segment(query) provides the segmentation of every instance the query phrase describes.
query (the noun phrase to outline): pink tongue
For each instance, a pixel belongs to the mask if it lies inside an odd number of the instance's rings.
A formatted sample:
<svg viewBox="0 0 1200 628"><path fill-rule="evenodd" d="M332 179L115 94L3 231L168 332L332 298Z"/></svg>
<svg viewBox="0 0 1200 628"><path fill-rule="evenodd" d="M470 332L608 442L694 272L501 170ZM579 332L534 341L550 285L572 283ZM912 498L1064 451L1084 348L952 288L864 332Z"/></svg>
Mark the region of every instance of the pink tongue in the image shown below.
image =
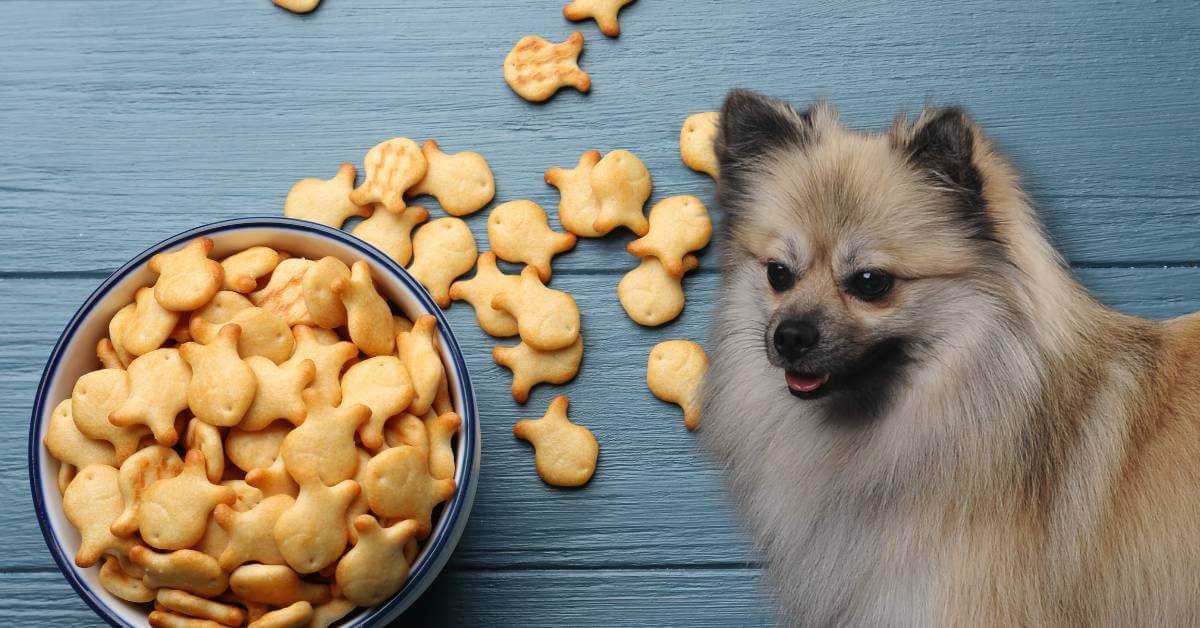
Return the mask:
<svg viewBox="0 0 1200 628"><path fill-rule="evenodd" d="M786 373L786 381L790 389L801 392L812 392L820 388L829 378L829 374L824 374L816 376L804 376L790 371Z"/></svg>

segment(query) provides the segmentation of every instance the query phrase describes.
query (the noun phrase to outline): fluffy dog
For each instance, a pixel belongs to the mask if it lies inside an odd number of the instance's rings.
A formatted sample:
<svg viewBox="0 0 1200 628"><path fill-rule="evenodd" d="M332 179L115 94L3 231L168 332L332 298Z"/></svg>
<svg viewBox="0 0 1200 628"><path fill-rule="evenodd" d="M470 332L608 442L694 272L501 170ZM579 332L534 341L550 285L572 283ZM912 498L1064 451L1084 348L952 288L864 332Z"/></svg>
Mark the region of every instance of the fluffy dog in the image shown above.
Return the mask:
<svg viewBox="0 0 1200 628"><path fill-rule="evenodd" d="M786 624L872 626L1069 626L1200 625L1200 316L1158 322L1122 315L1096 302L1076 281L1049 243L1013 169L965 113L955 108L926 110L913 121L902 115L886 133L864 134L844 129L831 106L818 103L804 111L750 92L734 91L725 102L716 146L720 164L719 202L726 214L723 283L705 389L703 439L729 473L731 489L762 549Z"/></svg>

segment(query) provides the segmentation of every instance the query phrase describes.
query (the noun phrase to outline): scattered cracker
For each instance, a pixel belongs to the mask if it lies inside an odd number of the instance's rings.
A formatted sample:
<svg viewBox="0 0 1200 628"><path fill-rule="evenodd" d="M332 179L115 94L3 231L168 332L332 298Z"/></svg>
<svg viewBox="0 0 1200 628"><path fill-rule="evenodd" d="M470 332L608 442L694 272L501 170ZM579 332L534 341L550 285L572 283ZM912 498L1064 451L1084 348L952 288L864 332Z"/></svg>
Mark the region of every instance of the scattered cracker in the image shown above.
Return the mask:
<svg viewBox="0 0 1200 628"><path fill-rule="evenodd" d="M567 417L569 401L565 395L554 398L542 419L519 421L513 428L514 436L532 443L535 450L535 463L539 476L547 484L563 487L576 487L587 483L594 474L599 451L599 446L593 434L585 427L572 423Z"/></svg>
<svg viewBox="0 0 1200 628"><path fill-rule="evenodd" d="M679 146L682 159L689 168L709 175L714 179L719 179L719 163L716 156L714 144L719 128L719 114L715 112L704 112L691 115L686 118L681 129Z"/></svg>
<svg viewBox="0 0 1200 628"><path fill-rule="evenodd" d="M578 305L568 293L545 287L534 268L527 266L520 275L520 282L514 289L497 293L493 299L492 306L509 313L517 320L519 333L524 342L534 348L545 351L551 351L569 346L578 339L580 332L580 315Z"/></svg>
<svg viewBox="0 0 1200 628"><path fill-rule="evenodd" d="M495 337L509 337L518 334L517 320L506 312L492 307L492 302L496 294L519 287L519 279L516 275L505 275L497 266L495 253L486 252L479 255L475 275L471 279L453 282L448 293L452 300L465 300L473 306L477 320L482 330Z"/></svg>
<svg viewBox="0 0 1200 628"><path fill-rule="evenodd" d="M688 253L704 248L709 243L712 233L712 223L707 210L702 201L694 196L682 195L663 199L652 208L649 215L649 229L646 235L629 243L626 249L633 255L639 257L653 256L657 258L670 276L677 278L682 277L685 271L684 259Z"/></svg>
<svg viewBox="0 0 1200 628"><path fill-rule="evenodd" d="M531 389L539 383L563 384L572 380L578 372L583 352L583 339L581 335L574 343L562 349L550 351L540 351L523 342L513 347L497 346L493 348L493 357L496 362L512 371L513 379L511 390L513 398L519 403L525 403L528 399Z"/></svg>
<svg viewBox="0 0 1200 628"><path fill-rule="evenodd" d="M317 8L321 0L271 0L275 5L294 13L301 14L312 12Z"/></svg>
<svg viewBox="0 0 1200 628"><path fill-rule="evenodd" d="M356 204L349 198L354 186L356 170L353 164L343 163L335 176L327 180L308 178L298 181L290 190L284 202L284 216L311 221L335 228L340 228L350 216L369 216L373 209L366 203Z"/></svg>
<svg viewBox="0 0 1200 628"><path fill-rule="evenodd" d="M434 196L445 211L454 216L463 216L476 212L491 201L495 193L494 176L485 158L477 152L467 151L449 155L441 151L436 141L431 139L422 144L422 150L428 165L425 177L408 191L409 196L428 194Z"/></svg>
<svg viewBox="0 0 1200 628"><path fill-rule="evenodd" d="M431 221L418 230L413 241L413 260L408 270L430 293L436 303L444 308L450 304L449 287L453 280L471 270L476 259L477 251L473 235L465 222L458 218L447 217Z"/></svg>
<svg viewBox="0 0 1200 628"><path fill-rule="evenodd" d="M529 35L520 39L506 57L504 64L504 78L511 88L521 97L532 102L545 101L562 87L572 87L582 92L589 92L592 79L578 67L578 57L584 45L584 36L579 32L573 32L562 44L553 44L538 35Z"/></svg>
<svg viewBox="0 0 1200 628"><path fill-rule="evenodd" d="M669 340L656 345L650 352L647 365L647 384L652 393L658 398L668 402L677 404L683 409L685 426L690 430L696 430L700 424L700 388L707 369L708 360L705 351L696 343L684 340Z"/></svg>
<svg viewBox="0 0 1200 628"><path fill-rule="evenodd" d="M643 213L643 208L652 191L652 178L642 161L627 150L616 150L606 155L596 164L591 174L592 189L599 206L598 214L593 226L596 231L605 234L620 226L625 226L641 237L647 233L649 225Z"/></svg>
<svg viewBox="0 0 1200 628"><path fill-rule="evenodd" d="M380 203L389 211L400 213L406 208L404 197L407 190L418 183L427 174L427 161L415 142L407 138L400 137L385 141L371 148L364 158L365 181L348 194L350 202L359 205L368 205L372 203Z"/></svg>
<svg viewBox="0 0 1200 628"><path fill-rule="evenodd" d="M574 0L563 7L563 14L566 19L573 21L579 21L591 18L595 20L601 32L610 37L617 37L620 33L620 26L618 20L618 13L625 5L629 4L635 0Z"/></svg>
<svg viewBox="0 0 1200 628"><path fill-rule="evenodd" d="M617 291L620 303L632 320L644 326L659 326L674 319L682 312L685 302L685 298L680 279L670 276L656 257L644 257L638 267L626 273L619 283ZM694 256L688 255L683 258L683 271L689 271L698 266L698 261Z"/></svg>
<svg viewBox="0 0 1200 628"><path fill-rule="evenodd" d="M594 150L583 153L574 169L552 168L543 173L545 182L557 188L560 194L560 202L557 210L560 224L567 230L581 237L599 237L605 234L595 229L595 222L599 214L599 204L592 189L591 174L595 166L601 159L600 153Z"/></svg>
<svg viewBox="0 0 1200 628"><path fill-rule="evenodd" d="M419 225L428 220L429 214L425 207L411 205L399 214L387 211L377 211L369 218L356 225L351 233L372 245L403 266L410 262L413 254L412 231Z"/></svg>
<svg viewBox="0 0 1200 628"><path fill-rule="evenodd" d="M551 277L551 261L554 256L572 249L576 243L576 235L569 233L554 232L549 226L545 211L537 204L528 200L517 200L504 203L492 210L487 223L489 244L497 256L507 261L526 264L536 269L541 280L547 283Z"/></svg>

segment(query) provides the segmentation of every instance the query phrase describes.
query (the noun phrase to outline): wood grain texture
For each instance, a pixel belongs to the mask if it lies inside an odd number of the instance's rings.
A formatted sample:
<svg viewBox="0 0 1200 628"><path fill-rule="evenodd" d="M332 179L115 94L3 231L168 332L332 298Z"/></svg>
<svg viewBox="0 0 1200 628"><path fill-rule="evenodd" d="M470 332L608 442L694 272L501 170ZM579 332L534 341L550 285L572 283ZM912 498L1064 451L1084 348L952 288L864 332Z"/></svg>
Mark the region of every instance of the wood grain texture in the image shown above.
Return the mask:
<svg viewBox="0 0 1200 628"><path fill-rule="evenodd" d="M654 200L677 194L696 194L712 207L712 182L682 166L676 144L685 115L716 108L730 86L753 87L797 102L831 97L852 127L882 129L898 109L916 110L925 101L965 104L1019 167L1054 239L1101 300L1124 311L1160 319L1200 309L1200 4L1178 1L1143 3L1065 0L1037 3L884 1L822 3L641 0L623 10L621 38L603 38L592 23L568 24L549 0L412 0L326 0L313 15L295 16L266 2L152 3L129 0L0 0L0 305L0 498L0 524L7 532L0 557L0 625L95 625L97 621L53 568L32 515L23 453L32 394L47 354L65 321L106 272L166 236L204 222L249 215L279 215L286 190L301 176L330 177L342 161L359 162L370 145L397 135L437 138L446 151L479 150L497 174L497 202L529 197L554 214L558 194L541 180L545 168L572 165L584 150L626 148L641 156L655 178ZM580 377L564 387L538 387L526 407L511 401L509 374L488 357L494 341L477 330L470 307L458 303L447 312L467 353L484 416L483 478L470 523L449 568L407 619L418 625L763 625L771 622L757 589L755 558L727 503L718 472L701 457L674 408L651 397L644 384L645 357L653 343L669 338L704 339L716 285L717 244L703 253L701 270L686 280L689 306L679 320L656 331L638 327L625 316L614 295L621 273L634 266L625 235L586 241L556 260L554 286L574 293L583 309L585 356ZM585 490L557 491L539 483L528 446L510 436L515 420L541 414L551 396L570 394L573 417L594 429L602 446L598 474ZM558 41L576 29L588 39L580 65L594 78L592 94L562 93L543 106L524 103L501 80L500 61L516 39L533 32ZM484 248L486 210L467 219Z"/></svg>

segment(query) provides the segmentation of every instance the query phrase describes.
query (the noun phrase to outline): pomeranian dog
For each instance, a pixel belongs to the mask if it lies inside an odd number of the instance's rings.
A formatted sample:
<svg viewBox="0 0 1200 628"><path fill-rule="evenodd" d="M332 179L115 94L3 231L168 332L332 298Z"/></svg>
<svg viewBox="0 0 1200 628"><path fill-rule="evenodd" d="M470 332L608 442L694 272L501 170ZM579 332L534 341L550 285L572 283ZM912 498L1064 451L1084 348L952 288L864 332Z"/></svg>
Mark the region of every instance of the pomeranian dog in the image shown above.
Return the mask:
<svg viewBox="0 0 1200 628"><path fill-rule="evenodd" d="M845 129L830 106L819 103L805 110L749 92L733 91L723 106L716 146L720 167L719 202L726 215L722 287L703 398L704 442L728 471L732 492L758 542L786 624L810 626L1200 626L1200 316L1157 322L1124 315L1099 304L1078 284L1051 245L1011 166L960 108L928 109L913 121L902 114L888 131L869 135Z"/></svg>

